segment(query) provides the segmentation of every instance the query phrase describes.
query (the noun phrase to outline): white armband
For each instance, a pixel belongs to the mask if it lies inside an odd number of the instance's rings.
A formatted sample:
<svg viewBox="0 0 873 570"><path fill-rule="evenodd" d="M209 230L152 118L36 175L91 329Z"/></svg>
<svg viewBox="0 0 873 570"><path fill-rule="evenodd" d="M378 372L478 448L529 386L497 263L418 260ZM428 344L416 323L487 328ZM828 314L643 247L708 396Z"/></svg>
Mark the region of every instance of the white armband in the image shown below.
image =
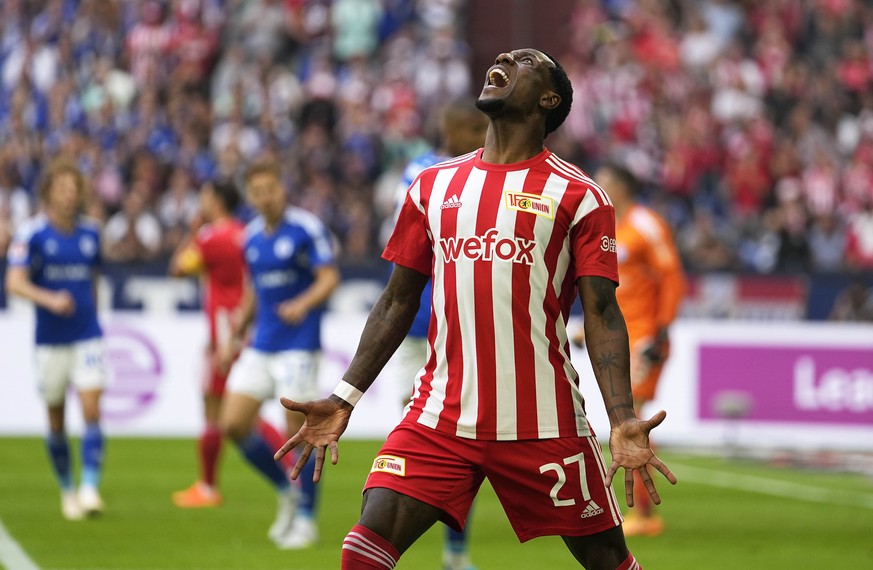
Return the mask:
<svg viewBox="0 0 873 570"><path fill-rule="evenodd" d="M344 380L341 380L332 393L354 407L363 395L363 392Z"/></svg>

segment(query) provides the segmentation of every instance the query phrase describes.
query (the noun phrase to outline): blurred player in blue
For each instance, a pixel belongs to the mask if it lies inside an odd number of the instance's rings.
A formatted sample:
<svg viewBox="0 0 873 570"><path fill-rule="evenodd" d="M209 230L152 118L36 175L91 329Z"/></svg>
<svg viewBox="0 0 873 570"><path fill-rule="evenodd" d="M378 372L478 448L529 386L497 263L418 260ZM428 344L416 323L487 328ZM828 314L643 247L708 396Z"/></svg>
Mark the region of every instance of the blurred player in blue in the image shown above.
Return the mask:
<svg viewBox="0 0 873 570"><path fill-rule="evenodd" d="M97 269L101 263L99 226L81 216L85 193L85 181L80 171L70 163L60 162L49 166L40 191L44 210L20 226L9 250L6 288L9 293L32 301L36 307L36 345L35 356L37 384L48 410L49 432L46 442L51 463L61 487L61 507L63 516L69 520L80 520L87 515L97 515L105 509L98 491L104 450L104 440L100 425L100 400L106 379L102 333L97 317L95 289ZM77 390L86 427L81 442L81 475L78 493L74 482L69 442L65 429L65 406L67 390L70 383Z"/></svg>
<svg viewBox="0 0 873 570"><path fill-rule="evenodd" d="M447 105L442 109L439 127L441 144L439 148L425 153L411 160L405 169L398 191L397 202L398 214L413 181L424 169L454 157L472 152L483 147L488 126L488 118L476 108L472 101L457 101ZM428 281L422 294L420 306L409 332L395 354L397 370L398 389L405 407L411 400L413 395L413 382L427 361L428 335L432 309L432 282ZM474 570L469 560L468 537L469 524L463 531L457 531L447 526L443 554L443 570Z"/></svg>
<svg viewBox="0 0 873 570"><path fill-rule="evenodd" d="M259 216L247 226L244 238L244 253L250 280L232 334L234 344L241 344L251 324L252 330L250 345L243 349L230 374L220 419L222 429L237 445L248 462L274 485L278 494L278 513L267 535L282 549L306 548L317 542L318 534L314 519L316 488L312 480L314 460L307 462L309 476L299 478L300 489L293 487L284 470L273 460L273 450L256 427L262 402L279 395L307 399L318 397L317 382L321 320L325 303L340 281L331 237L319 219L305 210L288 206L278 163L265 162L252 165L245 175L248 198ZM294 434L303 424L304 414L287 412L287 431ZM231 360L236 347L230 346L222 351L226 359Z"/></svg>

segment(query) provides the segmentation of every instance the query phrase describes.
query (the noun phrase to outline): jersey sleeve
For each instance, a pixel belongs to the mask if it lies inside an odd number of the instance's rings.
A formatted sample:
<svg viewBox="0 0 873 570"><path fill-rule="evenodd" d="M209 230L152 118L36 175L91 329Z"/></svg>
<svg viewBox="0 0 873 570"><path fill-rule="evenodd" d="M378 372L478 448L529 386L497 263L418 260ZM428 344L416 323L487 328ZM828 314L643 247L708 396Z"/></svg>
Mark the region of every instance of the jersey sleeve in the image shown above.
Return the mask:
<svg viewBox="0 0 873 570"><path fill-rule="evenodd" d="M307 246L310 262L313 267L319 267L331 264L335 262L335 256L332 238L325 225L319 220L313 216L312 223L308 224L304 227L309 239Z"/></svg>
<svg viewBox="0 0 873 570"><path fill-rule="evenodd" d="M426 275L431 275L433 251L424 213L412 197L412 191L407 195L399 214L394 230L382 255L385 260L417 271Z"/></svg>
<svg viewBox="0 0 873 570"><path fill-rule="evenodd" d="M216 254L220 255L219 248L214 247L216 239L216 233L210 226L202 226L196 233L190 247L194 249L199 256L204 264L211 264L216 256Z"/></svg>
<svg viewBox="0 0 873 570"><path fill-rule="evenodd" d="M574 258L576 279L583 276L599 276L607 278L617 283L619 282L615 234L616 236L614 209L610 206L601 206L585 214L572 228L570 234L571 246Z"/></svg>
<svg viewBox="0 0 873 570"><path fill-rule="evenodd" d="M8 249L7 257L8 265L13 266L26 267L31 265L33 253L34 238L34 234L30 227L30 224L25 223L18 228Z"/></svg>

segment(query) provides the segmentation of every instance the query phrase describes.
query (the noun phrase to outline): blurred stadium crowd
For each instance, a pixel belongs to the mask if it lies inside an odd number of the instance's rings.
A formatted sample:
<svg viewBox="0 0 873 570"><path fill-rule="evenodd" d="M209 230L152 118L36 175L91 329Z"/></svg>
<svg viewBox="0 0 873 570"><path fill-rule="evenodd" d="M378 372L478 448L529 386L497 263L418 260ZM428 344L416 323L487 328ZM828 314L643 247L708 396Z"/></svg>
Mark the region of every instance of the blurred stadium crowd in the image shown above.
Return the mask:
<svg viewBox="0 0 873 570"><path fill-rule="evenodd" d="M3 0L0 17L0 252L4 252L13 227L36 208L40 170L50 157L73 157L93 181L88 213L106 222L107 258L126 262L158 259L170 253L195 215L198 184L215 176L238 179L251 158L272 154L283 164L293 201L319 215L338 236L346 262L373 260L380 252L380 228L392 212L399 171L407 160L427 148L434 109L447 100L475 95L479 85L466 38L465 0L180 0L132 2L113 0ZM873 3L861 0L578 0L567 22L568 52L556 54L575 84L574 107L566 125L546 142L552 150L590 170L606 158L624 161L644 180L647 197L674 225L686 266L693 272L728 270L774 273L872 271L873 262Z"/></svg>

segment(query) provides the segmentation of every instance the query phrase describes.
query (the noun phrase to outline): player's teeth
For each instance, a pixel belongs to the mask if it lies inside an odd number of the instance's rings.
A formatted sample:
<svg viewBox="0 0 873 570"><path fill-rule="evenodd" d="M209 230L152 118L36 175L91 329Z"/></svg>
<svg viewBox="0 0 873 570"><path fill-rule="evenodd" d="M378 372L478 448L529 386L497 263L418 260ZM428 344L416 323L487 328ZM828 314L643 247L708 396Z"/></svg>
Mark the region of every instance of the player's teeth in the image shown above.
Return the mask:
<svg viewBox="0 0 873 570"><path fill-rule="evenodd" d="M509 80L508 75L500 69L495 69L490 72L488 77L490 85L497 86L499 82L500 86L504 86L508 84Z"/></svg>

